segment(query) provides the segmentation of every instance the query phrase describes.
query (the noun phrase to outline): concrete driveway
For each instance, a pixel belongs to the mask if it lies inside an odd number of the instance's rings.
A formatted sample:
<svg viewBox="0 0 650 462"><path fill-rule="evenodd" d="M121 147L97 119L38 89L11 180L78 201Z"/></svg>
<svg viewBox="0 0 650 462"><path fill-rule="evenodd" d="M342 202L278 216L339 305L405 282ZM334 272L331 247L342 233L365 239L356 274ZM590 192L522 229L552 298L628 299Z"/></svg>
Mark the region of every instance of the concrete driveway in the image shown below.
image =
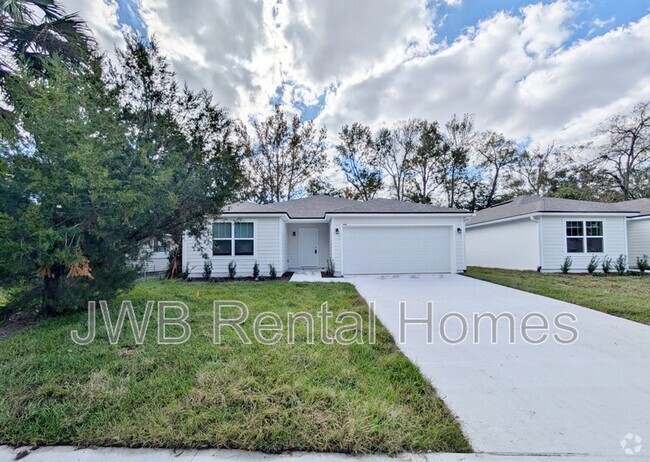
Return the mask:
<svg viewBox="0 0 650 462"><path fill-rule="evenodd" d="M398 276L356 276L347 278L368 302L374 302L378 318L393 334L401 349L423 372L459 419L475 450L479 452L518 454L571 454L618 458L631 451L634 461L650 456L650 327L570 304L458 275L402 275ZM427 318L427 301L433 301L433 343L427 343L427 324L408 324L404 330L404 342L400 343L400 304L405 301L405 318ZM474 313L512 313L495 323L484 316L474 330ZM521 324L543 326L543 317L548 321L548 329L527 328L523 336ZM441 324L446 328L445 338L457 344L446 343L440 331ZM492 327L496 323L496 343L492 343ZM569 344L560 344L575 337L572 327L577 331L577 339ZM512 344L510 324L515 324L515 338ZM465 329L462 324L461 315L468 321ZM539 315L525 316L533 311ZM539 344L528 343L545 339ZM473 337L478 331L478 343Z"/></svg>

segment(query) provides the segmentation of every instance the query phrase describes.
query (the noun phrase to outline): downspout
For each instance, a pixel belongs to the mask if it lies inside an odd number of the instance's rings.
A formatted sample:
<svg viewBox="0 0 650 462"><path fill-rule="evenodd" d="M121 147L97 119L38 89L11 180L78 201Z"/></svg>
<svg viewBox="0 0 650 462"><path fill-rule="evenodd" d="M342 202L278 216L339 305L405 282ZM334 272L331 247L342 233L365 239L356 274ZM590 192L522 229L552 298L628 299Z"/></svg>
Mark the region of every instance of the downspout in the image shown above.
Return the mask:
<svg viewBox="0 0 650 462"><path fill-rule="evenodd" d="M541 272L543 268L543 230L541 221L541 217L537 220L533 215L529 219L537 224L538 236L538 257L539 265L537 268L537 272Z"/></svg>
<svg viewBox="0 0 650 462"><path fill-rule="evenodd" d="M475 213L470 216L463 217L462 224L462 231L461 235L462 243L462 255L463 269L463 273L467 273L466 250L466 224L476 215Z"/></svg>

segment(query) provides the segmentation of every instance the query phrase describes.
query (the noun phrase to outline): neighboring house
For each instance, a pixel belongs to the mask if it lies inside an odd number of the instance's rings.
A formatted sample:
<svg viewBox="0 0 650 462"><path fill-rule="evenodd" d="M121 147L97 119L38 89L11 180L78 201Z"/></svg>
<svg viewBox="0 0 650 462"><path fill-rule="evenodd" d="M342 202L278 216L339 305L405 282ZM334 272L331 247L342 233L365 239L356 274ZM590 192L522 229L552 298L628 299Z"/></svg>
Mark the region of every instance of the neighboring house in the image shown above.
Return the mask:
<svg viewBox="0 0 650 462"><path fill-rule="evenodd" d="M169 253L168 248L171 243L164 244L160 241L153 239L150 244L143 246L140 258L138 263L140 264L142 273L147 274L158 274L163 273L167 270Z"/></svg>
<svg viewBox="0 0 650 462"><path fill-rule="evenodd" d="M643 253L648 253L647 246L649 220L641 218L641 204L634 201L619 203L606 203L533 196L522 196L476 213L468 223L466 229L467 265L474 266L552 272L557 272L567 256L571 256L573 263L571 271L584 273L593 254L600 258L608 256L615 260L620 254L627 255L632 265L632 253L628 251L628 240L635 242L633 247ZM642 236L635 238L637 228ZM630 224L633 232L628 236Z"/></svg>
<svg viewBox="0 0 650 462"><path fill-rule="evenodd" d="M377 199L365 202L327 196L313 196L306 198L271 204L236 203L225 208L220 216L208 218L208 237L200 240L187 236L183 241L183 269L190 268L190 277L201 277L205 257L213 262L213 276L226 276L229 261L237 262L237 276L250 276L257 261L262 275L268 275L271 263L279 275L289 270L325 268L329 259L334 263L336 275L420 273L455 273L465 270L464 236L465 222L472 214L459 210L385 199Z"/></svg>
<svg viewBox="0 0 650 462"><path fill-rule="evenodd" d="M650 256L650 197L618 203L623 208L630 209L639 211L639 215L629 218L627 223L628 231L628 243L629 265L632 269L637 269L637 258L646 255Z"/></svg>

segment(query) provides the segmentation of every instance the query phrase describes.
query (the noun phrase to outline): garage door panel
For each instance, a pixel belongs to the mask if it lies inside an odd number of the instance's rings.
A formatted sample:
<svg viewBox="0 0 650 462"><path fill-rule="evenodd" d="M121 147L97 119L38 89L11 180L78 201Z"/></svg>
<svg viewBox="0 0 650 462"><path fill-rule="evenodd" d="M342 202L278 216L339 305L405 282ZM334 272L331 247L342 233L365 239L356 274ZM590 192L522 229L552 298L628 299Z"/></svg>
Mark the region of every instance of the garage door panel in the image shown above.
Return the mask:
<svg viewBox="0 0 650 462"><path fill-rule="evenodd" d="M450 227L419 226L389 227L376 226L345 227L343 237L343 274L424 273L443 273L450 272Z"/></svg>

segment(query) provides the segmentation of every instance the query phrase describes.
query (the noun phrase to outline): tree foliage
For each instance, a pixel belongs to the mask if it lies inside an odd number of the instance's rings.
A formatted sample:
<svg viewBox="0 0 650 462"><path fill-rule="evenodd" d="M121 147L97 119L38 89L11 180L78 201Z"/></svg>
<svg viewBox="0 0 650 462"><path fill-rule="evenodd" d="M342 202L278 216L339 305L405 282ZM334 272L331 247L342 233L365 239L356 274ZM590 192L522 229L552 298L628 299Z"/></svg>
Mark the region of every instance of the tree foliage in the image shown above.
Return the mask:
<svg viewBox="0 0 650 462"><path fill-rule="evenodd" d="M97 57L87 66L73 70L57 56L43 62L45 74L25 66L18 74L7 77L5 89L14 107L11 119L4 119L0 127L3 177L0 211L0 284L19 285L23 303L40 299L39 308L46 315L84 306L87 301L108 298L129 284L138 273L133 264L144 246L153 239L171 235L178 243L184 230L200 233L206 213L217 213L224 202L229 201L241 183L239 144L232 140L235 124L223 110L213 104L209 93L180 89L173 74L158 55L155 44L132 40L121 57L125 65L108 77L103 72L104 64Z"/></svg>
<svg viewBox="0 0 650 462"><path fill-rule="evenodd" d="M449 156L450 151L450 147L441 131L437 122L430 122L423 120L419 122L419 140L415 152L409 161L411 199L415 202L431 204L433 191L442 183L441 179L443 171L445 170L445 158Z"/></svg>
<svg viewBox="0 0 650 462"><path fill-rule="evenodd" d="M650 101L637 104L629 113L616 115L600 128L596 135L604 138L604 142L596 147L598 156L594 163L600 174L611 179L624 200L642 197L650 188L650 128Z"/></svg>
<svg viewBox="0 0 650 462"><path fill-rule="evenodd" d="M287 113L279 105L275 105L272 114L262 120L256 119L252 121L253 135L248 173L251 183L251 196L259 202L266 203L292 199L305 194L308 181L322 174L327 165L325 149L326 128L317 129L312 121L301 121L298 116Z"/></svg>
<svg viewBox="0 0 650 462"><path fill-rule="evenodd" d="M127 157L142 156L149 173L156 179L149 201L154 202L163 209L150 204L152 211L130 237L140 242L153 234L158 240L168 235L178 248L185 230L196 236L202 232L205 214L214 214L226 203L233 200L245 185L241 164L248 151L241 124L231 119L226 110L214 104L212 94L204 90L196 91L180 86L176 75L170 70L166 60L160 53L156 41L145 41L135 36L127 37L126 49L118 51L118 66L112 69L110 85L120 104L121 112L128 134ZM170 273L174 275L180 272L180 253L177 252Z"/></svg>
<svg viewBox="0 0 650 462"><path fill-rule="evenodd" d="M33 70L41 72L45 70L44 61L54 56L59 57L62 62L78 66L89 58L88 47L90 40L90 33L85 23L75 14L67 14L55 0L3 0L0 4L0 79L13 72L17 72L20 63L26 64Z"/></svg>
<svg viewBox="0 0 650 462"><path fill-rule="evenodd" d="M339 134L339 144L336 145L337 155L335 159L351 187L346 192L346 196L354 199L367 200L374 199L383 185L382 176L377 151L372 138L370 127L357 123L343 126Z"/></svg>

